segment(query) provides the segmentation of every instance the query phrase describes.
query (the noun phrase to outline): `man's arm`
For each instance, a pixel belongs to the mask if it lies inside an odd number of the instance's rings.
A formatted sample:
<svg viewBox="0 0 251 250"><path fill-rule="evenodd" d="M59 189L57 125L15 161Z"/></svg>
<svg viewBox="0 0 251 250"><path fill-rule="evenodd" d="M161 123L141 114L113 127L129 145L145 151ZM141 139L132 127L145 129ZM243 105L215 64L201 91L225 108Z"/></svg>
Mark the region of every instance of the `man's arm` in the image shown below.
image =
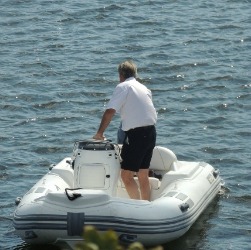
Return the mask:
<svg viewBox="0 0 251 250"><path fill-rule="evenodd" d="M106 129L111 121L112 119L112 118L116 112L116 110L112 109L107 109L104 113L98 130L95 136L93 136L93 139L100 140L105 140L105 138L103 134Z"/></svg>

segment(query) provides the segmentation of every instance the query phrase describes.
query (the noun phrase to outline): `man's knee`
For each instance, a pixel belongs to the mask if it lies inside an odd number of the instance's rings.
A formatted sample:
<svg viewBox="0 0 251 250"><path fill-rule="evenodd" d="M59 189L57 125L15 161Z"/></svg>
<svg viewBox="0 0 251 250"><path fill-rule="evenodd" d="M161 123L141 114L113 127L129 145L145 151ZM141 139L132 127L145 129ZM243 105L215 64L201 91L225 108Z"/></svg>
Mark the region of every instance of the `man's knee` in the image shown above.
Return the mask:
<svg viewBox="0 0 251 250"><path fill-rule="evenodd" d="M138 173L138 176L139 180L143 179L141 180L148 179L149 173L149 169L140 169Z"/></svg>
<svg viewBox="0 0 251 250"><path fill-rule="evenodd" d="M122 181L126 184L132 182L133 180L134 172L127 170L123 170L122 168L121 173L121 177Z"/></svg>

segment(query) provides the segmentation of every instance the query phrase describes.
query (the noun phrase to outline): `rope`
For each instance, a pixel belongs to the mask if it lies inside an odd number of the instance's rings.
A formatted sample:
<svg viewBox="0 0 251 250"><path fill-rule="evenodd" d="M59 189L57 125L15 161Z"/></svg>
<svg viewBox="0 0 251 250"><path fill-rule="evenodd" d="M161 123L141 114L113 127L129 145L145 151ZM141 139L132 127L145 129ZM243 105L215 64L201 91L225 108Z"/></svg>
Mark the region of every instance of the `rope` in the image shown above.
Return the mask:
<svg viewBox="0 0 251 250"><path fill-rule="evenodd" d="M81 188L72 189L68 188L65 188L65 192L67 197L70 201L72 201L78 198L79 197L81 197L81 194L79 193L72 193L72 196L69 195L68 191L73 191L81 189Z"/></svg>

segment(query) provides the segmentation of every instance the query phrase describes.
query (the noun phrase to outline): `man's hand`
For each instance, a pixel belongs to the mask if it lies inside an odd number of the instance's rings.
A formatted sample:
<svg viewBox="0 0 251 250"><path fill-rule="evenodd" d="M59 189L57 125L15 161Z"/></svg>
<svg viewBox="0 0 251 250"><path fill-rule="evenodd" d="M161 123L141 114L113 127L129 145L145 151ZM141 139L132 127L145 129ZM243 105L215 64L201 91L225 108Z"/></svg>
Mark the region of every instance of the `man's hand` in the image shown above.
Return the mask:
<svg viewBox="0 0 251 250"><path fill-rule="evenodd" d="M93 135L93 139L98 140L106 140L105 136L102 135L104 134L101 134L97 133L94 137Z"/></svg>

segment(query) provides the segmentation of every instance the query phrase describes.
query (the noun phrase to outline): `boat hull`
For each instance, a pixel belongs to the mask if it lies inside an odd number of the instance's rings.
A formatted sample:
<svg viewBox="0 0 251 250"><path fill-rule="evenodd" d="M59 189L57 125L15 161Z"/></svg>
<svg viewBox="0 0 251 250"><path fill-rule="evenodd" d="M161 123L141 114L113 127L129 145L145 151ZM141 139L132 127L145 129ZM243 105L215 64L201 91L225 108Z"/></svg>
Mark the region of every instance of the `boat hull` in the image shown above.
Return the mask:
<svg viewBox="0 0 251 250"><path fill-rule="evenodd" d="M162 174L162 181L150 176L152 183L157 184L152 186L151 201L129 199L122 182L118 180L105 183L103 188L95 188L95 183L90 183L92 188L74 187L74 174L80 170L72 169L71 158L65 158L35 184L24 196L15 211L13 221L16 232L25 242L33 244L60 244L65 243L71 246L83 239L83 226L92 225L99 231L114 230L122 243L129 243L138 241L147 246L161 244L178 238L185 234L196 220L216 196L221 188L221 180L218 174L212 166L206 163L195 162L191 163L176 160L171 169L167 170L155 169L156 173ZM113 159L111 164L116 164L112 168L118 167ZM110 158L112 152L107 152ZM116 182L115 192L113 189ZM109 190L112 186L113 190Z"/></svg>

